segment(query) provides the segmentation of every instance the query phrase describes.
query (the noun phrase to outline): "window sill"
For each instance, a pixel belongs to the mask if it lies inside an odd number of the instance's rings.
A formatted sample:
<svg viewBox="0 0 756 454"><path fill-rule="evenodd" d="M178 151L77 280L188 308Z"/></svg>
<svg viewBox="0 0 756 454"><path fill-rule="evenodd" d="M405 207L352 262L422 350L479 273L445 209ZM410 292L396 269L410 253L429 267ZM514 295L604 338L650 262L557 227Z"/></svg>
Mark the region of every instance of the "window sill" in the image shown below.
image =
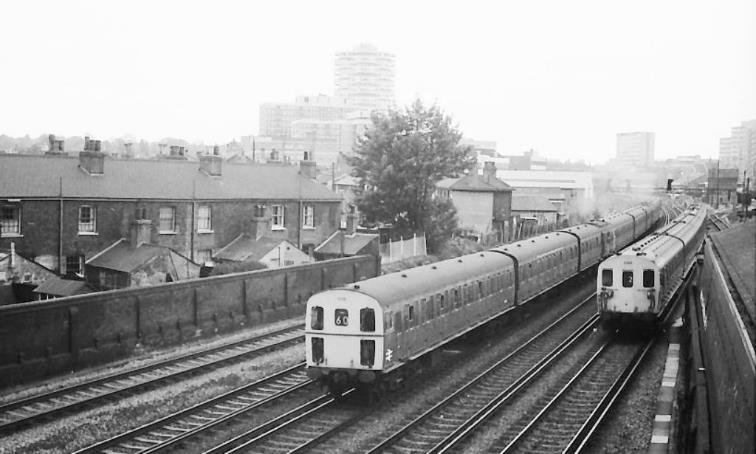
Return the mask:
<svg viewBox="0 0 756 454"><path fill-rule="evenodd" d="M285 231L286 229L285 227L281 226L272 226L271 229L273 231Z"/></svg>
<svg viewBox="0 0 756 454"><path fill-rule="evenodd" d="M214 230L210 229L198 229L197 232L199 234L210 234L214 233Z"/></svg>
<svg viewBox="0 0 756 454"><path fill-rule="evenodd" d="M315 230L315 227L313 226L304 226L303 225L302 230Z"/></svg>
<svg viewBox="0 0 756 454"><path fill-rule="evenodd" d="M158 233L161 235L176 235L179 233L176 231L159 231Z"/></svg>
<svg viewBox="0 0 756 454"><path fill-rule="evenodd" d="M77 233L79 234L77 235L82 236L98 236L98 233L96 232L81 232L81 231Z"/></svg>
<svg viewBox="0 0 756 454"><path fill-rule="evenodd" d="M0 234L0 238L23 238L23 234L17 233L2 233L4 234Z"/></svg>

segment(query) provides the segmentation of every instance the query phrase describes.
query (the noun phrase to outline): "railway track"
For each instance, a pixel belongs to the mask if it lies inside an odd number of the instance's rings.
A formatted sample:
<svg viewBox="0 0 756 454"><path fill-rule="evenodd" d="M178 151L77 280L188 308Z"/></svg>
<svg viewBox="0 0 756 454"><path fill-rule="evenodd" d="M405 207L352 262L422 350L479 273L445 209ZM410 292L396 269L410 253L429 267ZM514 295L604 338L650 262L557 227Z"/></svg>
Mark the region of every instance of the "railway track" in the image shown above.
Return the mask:
<svg viewBox="0 0 756 454"><path fill-rule="evenodd" d="M581 452L606 416L609 410L623 392L657 340L657 335L644 339L631 339L616 332L606 336L592 348L587 358L575 374L566 374L541 397L528 413L504 430L497 429L497 439L485 442L487 452L506 453L524 452L533 453L570 453ZM505 398L483 411L478 412L469 422L436 446L430 453L465 452L477 435L495 426L494 415L499 414L508 403ZM661 317L662 325L668 323L675 313L675 304L669 304ZM677 291L676 299L680 296L695 273L690 273L684 285Z"/></svg>
<svg viewBox="0 0 756 454"><path fill-rule="evenodd" d="M557 359L586 334L592 331L598 320L594 304L595 294L537 334L516 350L471 380L457 391L419 415L369 451L370 453L389 452L436 452L455 438L457 432L462 430L474 421L476 417L503 400L508 400L531 381L538 377L549 364Z"/></svg>
<svg viewBox="0 0 756 454"><path fill-rule="evenodd" d="M717 231L721 231L726 229L730 227L729 222L725 219L720 216L715 214L712 214L708 216L710 223Z"/></svg>
<svg viewBox="0 0 756 454"><path fill-rule="evenodd" d="M236 342L184 355L126 371L113 374L42 394L25 398L0 405L0 435L29 425L94 406L113 398L118 398L153 388L216 368L244 361L272 350L303 341L303 325L297 325Z"/></svg>
<svg viewBox="0 0 756 454"><path fill-rule="evenodd" d="M248 417L255 416L249 414L254 410L262 413L266 411L263 406L267 408L280 405L281 401L311 386L315 383L306 377L303 362L283 371L262 379L168 416L80 450L76 454L93 453L124 454L151 453L179 448L185 444L192 443L194 438L203 436L229 422L238 423Z"/></svg>
<svg viewBox="0 0 756 454"><path fill-rule="evenodd" d="M305 404L263 425L256 427L203 453L210 454L252 452L284 452L289 454L307 452L321 441L330 437L357 422L370 411L366 395L357 393L354 388L346 391L339 401L329 395L324 395Z"/></svg>

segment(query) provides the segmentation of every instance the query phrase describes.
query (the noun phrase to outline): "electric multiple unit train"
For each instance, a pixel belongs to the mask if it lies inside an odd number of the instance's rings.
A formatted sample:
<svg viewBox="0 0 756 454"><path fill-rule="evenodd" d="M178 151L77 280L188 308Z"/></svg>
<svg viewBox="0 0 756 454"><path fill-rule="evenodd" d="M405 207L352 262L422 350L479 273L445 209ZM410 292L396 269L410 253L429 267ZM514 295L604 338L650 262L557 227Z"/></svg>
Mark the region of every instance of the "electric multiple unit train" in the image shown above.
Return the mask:
<svg viewBox="0 0 756 454"><path fill-rule="evenodd" d="M700 249L705 233L704 224L706 210L702 208L693 208L685 211L673 221L614 256L606 259L598 266L597 286L598 310L605 325L611 325L633 320L644 322L655 322L669 303L695 261L696 252Z"/></svg>
<svg viewBox="0 0 756 454"><path fill-rule="evenodd" d="M446 343L482 325L592 266L634 241L653 228L662 217L661 202L655 201L597 221L537 236L493 249L377 277L315 294L308 300L306 312L306 360L308 376L319 380L335 393L350 385L384 388L389 387L401 380L409 364Z"/></svg>

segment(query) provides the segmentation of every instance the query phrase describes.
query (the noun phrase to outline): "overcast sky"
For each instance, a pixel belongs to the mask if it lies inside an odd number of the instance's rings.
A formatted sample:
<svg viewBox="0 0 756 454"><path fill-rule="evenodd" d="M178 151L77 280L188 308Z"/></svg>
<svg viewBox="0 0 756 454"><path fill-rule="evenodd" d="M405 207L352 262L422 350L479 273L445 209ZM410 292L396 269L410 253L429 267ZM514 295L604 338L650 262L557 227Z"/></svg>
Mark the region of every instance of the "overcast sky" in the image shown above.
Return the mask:
<svg viewBox="0 0 756 454"><path fill-rule="evenodd" d="M543 156L601 163L615 154L616 132L645 130L656 132L656 157L696 154L717 156L719 139L742 120L756 119L756 5L755 0L545 1L494 2L342 1L100 1L7 1L0 2L0 133L16 136L52 133L66 136L88 134L104 139L130 135L151 140L169 136L220 144L258 131L259 103L291 100L299 94L333 94L334 54L364 41L396 55L396 98L401 106L416 98L437 103L456 120L467 137L497 141L499 153L515 154L531 148Z"/></svg>

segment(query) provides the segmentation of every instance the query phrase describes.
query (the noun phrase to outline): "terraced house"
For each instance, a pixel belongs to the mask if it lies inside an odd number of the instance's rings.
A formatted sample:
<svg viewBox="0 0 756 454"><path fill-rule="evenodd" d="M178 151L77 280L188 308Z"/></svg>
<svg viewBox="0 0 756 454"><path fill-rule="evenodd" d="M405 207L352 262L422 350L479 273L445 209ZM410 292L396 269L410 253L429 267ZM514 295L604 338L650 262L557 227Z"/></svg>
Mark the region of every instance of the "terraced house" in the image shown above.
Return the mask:
<svg viewBox="0 0 756 454"><path fill-rule="evenodd" d="M200 156L199 161L175 160L142 160L114 159L94 150L84 150L78 157L56 156L0 155L0 249L10 249L10 242L21 253L62 274L71 273L82 274L86 261L124 239L133 238L138 233L141 243L166 247L198 264L210 261L214 253L222 249L228 254L235 239L242 236L288 241L307 254L339 228L341 197L313 180L314 162L302 161L299 166L276 164L228 164L216 155Z"/></svg>

